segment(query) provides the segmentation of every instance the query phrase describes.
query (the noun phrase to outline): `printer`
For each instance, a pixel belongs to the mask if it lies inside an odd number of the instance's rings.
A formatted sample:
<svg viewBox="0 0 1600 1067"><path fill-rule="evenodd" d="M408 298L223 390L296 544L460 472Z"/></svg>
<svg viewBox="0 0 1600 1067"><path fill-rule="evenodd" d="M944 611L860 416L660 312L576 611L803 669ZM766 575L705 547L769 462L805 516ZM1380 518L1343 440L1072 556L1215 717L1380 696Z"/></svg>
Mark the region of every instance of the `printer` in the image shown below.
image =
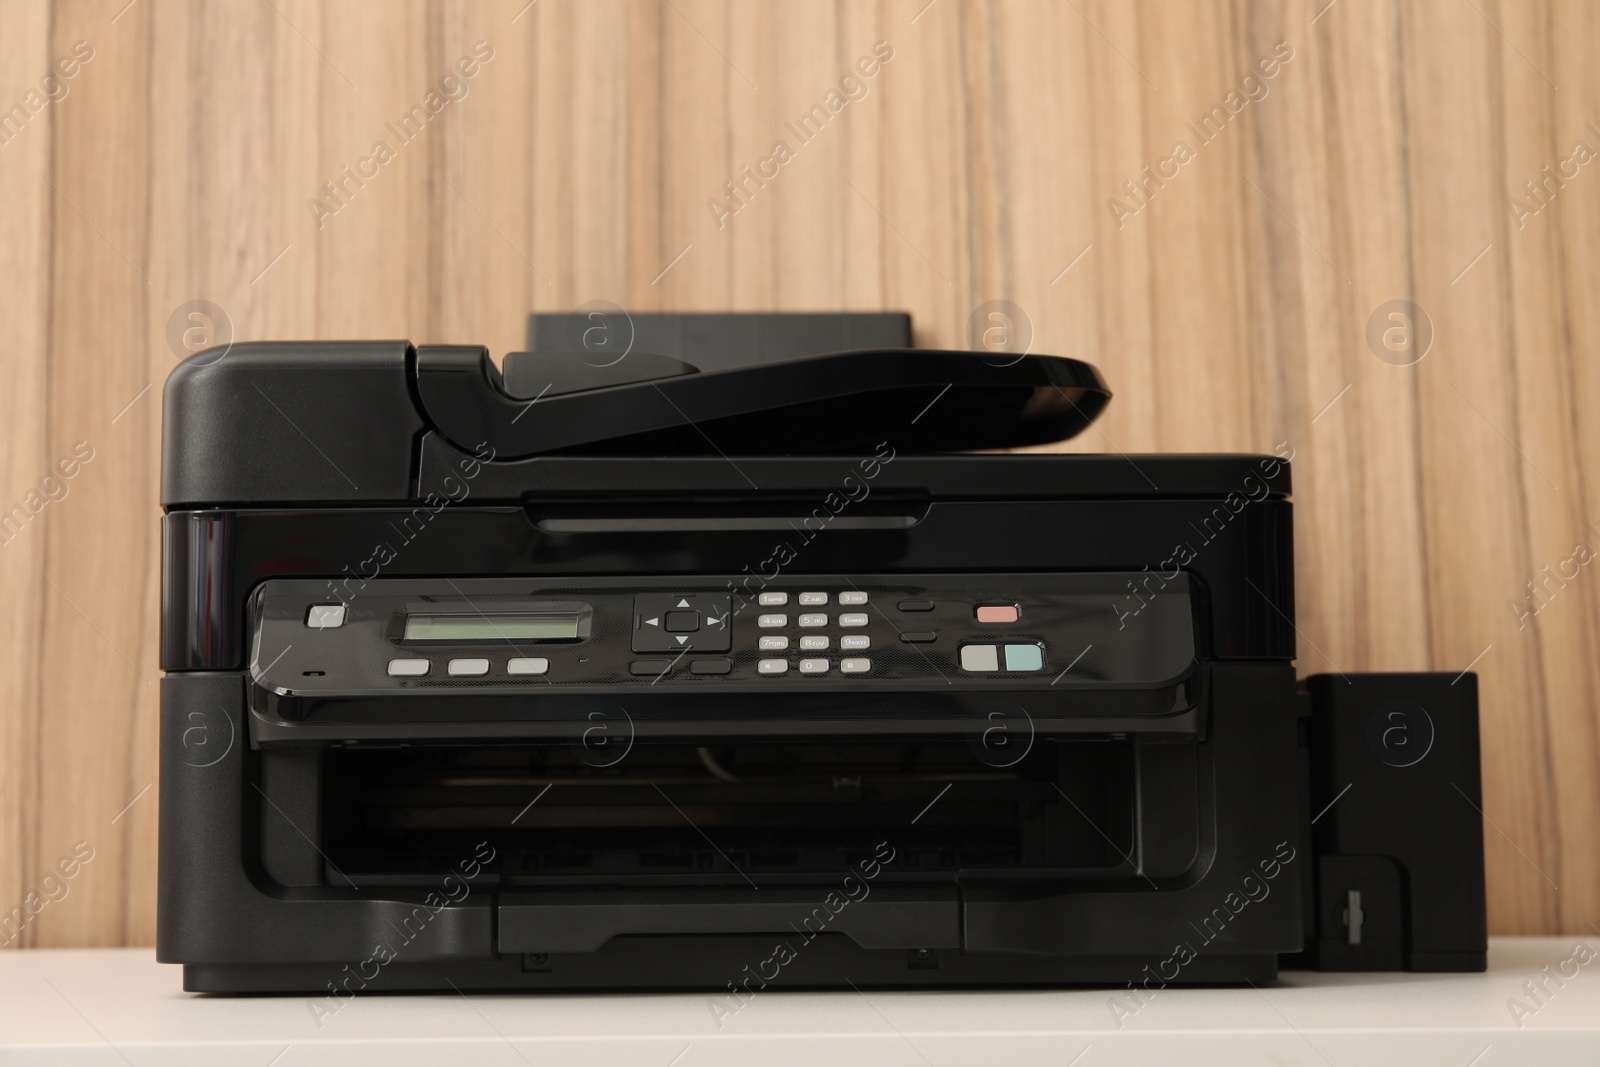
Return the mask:
<svg viewBox="0 0 1600 1067"><path fill-rule="evenodd" d="M702 989L730 1014L761 989L1104 985L1135 1006L1166 985L1271 982L1282 967L1352 970L1482 970L1486 941L1475 676L1328 672L1297 681L1290 449L1257 456L1018 453L1085 430L1111 399L1096 368L1068 357L913 349L909 316L892 314L535 314L528 348L496 365L482 347L388 342L242 343L193 355L172 372L164 393L159 959L182 965L188 991L307 994L320 1022L364 991Z"/></svg>

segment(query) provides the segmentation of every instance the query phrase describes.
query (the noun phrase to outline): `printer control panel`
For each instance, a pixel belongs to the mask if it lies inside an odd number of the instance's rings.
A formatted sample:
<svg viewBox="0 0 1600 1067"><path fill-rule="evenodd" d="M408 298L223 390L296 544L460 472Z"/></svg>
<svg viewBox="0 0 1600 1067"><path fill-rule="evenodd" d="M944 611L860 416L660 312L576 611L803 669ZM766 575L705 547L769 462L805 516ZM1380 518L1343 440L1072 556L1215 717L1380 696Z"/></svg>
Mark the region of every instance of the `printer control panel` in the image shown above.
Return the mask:
<svg viewBox="0 0 1600 1067"><path fill-rule="evenodd" d="M254 684L275 693L332 696L480 690L651 690L719 687L758 692L779 688L1061 688L1171 685L1193 671L1197 650L1188 577L1143 571L842 576L634 577L379 578L363 582L272 579L257 586L252 599L250 670Z"/></svg>

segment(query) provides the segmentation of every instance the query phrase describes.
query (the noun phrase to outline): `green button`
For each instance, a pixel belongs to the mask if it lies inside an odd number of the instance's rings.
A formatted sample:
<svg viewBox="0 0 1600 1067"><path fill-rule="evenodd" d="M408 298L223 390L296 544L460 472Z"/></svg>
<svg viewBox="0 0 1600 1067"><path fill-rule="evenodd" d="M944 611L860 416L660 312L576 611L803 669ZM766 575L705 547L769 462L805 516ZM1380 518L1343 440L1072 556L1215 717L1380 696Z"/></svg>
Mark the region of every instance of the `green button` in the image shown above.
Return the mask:
<svg viewBox="0 0 1600 1067"><path fill-rule="evenodd" d="M1037 644L1009 644L1004 646L1006 671L1036 671L1042 669L1042 651Z"/></svg>

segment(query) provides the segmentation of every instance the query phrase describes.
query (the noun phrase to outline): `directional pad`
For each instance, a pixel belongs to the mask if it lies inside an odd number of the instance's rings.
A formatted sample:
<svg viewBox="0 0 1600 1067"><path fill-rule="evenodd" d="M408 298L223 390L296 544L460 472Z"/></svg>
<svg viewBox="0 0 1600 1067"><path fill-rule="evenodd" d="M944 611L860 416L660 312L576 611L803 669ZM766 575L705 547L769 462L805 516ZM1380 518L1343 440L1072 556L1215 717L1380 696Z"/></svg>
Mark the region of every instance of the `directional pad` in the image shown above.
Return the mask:
<svg viewBox="0 0 1600 1067"><path fill-rule="evenodd" d="M633 652L725 652L731 650L730 596L723 594L690 593L637 594L634 605L634 621L631 646Z"/></svg>

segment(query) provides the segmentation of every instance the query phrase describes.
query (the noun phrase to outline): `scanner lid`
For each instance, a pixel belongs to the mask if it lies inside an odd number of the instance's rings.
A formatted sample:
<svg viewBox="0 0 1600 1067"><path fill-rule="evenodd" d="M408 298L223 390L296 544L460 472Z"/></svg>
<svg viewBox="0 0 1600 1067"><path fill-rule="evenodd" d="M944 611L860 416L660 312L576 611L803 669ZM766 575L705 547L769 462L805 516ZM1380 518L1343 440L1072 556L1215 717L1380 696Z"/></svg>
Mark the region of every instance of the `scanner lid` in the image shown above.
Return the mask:
<svg viewBox="0 0 1600 1067"><path fill-rule="evenodd" d="M626 455L809 455L853 453L889 440L902 452L948 452L1036 445L1070 438L1089 425L1108 403L1111 393L1093 365L1067 357L897 348L829 352L704 370L690 360L651 352L629 352L620 359L589 352L541 352L508 354L503 375L480 346L417 346L414 359L416 394L429 425L467 452L489 445L501 460L551 454Z"/></svg>
<svg viewBox="0 0 1600 1067"><path fill-rule="evenodd" d="M1044 355L914 349L910 315L891 312L801 313L631 313L592 310L531 315L528 352L507 355L503 372L480 346L414 346L403 340L232 343L192 355L172 371L163 390L162 503L166 508L411 500L438 462L479 463L505 475L502 497L519 498L552 477L559 483L589 461L629 456L653 465L599 463L608 484L626 476L642 489L662 486L661 464L679 464L693 484L717 480L702 464L730 456L775 462L893 450L895 454L936 456L949 466L949 453L1037 445L1080 433L1105 407L1111 395L1094 367L1073 359ZM1132 479L1093 491L1142 493L1157 489L1142 460ZM1074 486L1087 493L1101 464L1083 456L1072 466ZM973 492L993 479L961 474L960 483ZM1204 474L1185 458L1183 480L1189 484ZM473 492L487 500L483 479Z"/></svg>

